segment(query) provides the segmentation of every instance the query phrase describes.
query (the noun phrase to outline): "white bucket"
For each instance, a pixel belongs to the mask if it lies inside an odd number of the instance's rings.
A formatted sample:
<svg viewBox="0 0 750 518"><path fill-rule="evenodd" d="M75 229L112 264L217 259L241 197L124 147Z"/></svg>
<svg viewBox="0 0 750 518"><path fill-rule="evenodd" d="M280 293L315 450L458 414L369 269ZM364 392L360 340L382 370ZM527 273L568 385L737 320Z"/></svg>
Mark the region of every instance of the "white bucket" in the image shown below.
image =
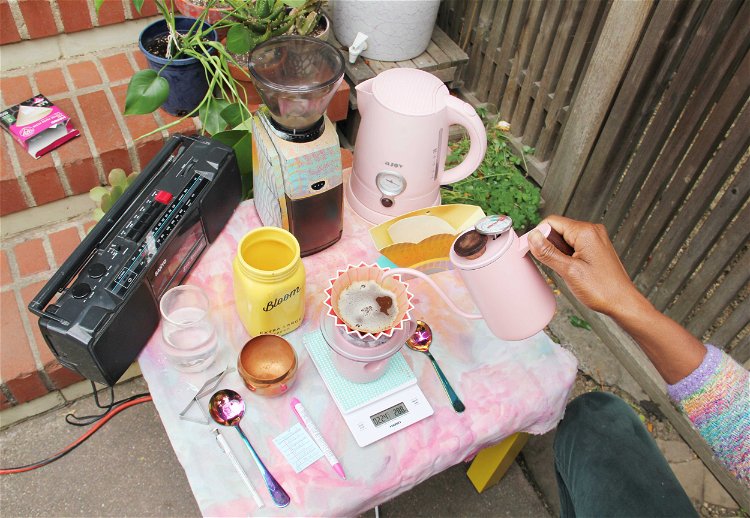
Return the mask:
<svg viewBox="0 0 750 518"><path fill-rule="evenodd" d="M429 44L439 9L440 0L332 0L332 19L334 32L337 40L346 47L350 47L359 32L367 35L367 48L360 54L366 58L384 61L401 61L411 59L423 53Z"/></svg>

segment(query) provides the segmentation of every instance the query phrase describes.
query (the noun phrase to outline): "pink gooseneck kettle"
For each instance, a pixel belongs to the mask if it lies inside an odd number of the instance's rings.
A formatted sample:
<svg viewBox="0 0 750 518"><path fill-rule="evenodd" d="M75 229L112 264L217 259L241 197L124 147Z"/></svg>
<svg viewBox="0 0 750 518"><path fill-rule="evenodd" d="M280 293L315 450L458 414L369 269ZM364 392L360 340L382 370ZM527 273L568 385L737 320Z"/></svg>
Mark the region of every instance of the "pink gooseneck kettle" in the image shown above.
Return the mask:
<svg viewBox="0 0 750 518"><path fill-rule="evenodd" d="M519 237L512 228L512 219L502 215L485 217L476 223L475 228L466 231L457 237L451 248L449 256L452 265L457 268L464 283L480 313L476 314L466 312L457 307L430 277L419 271L407 268L390 269L389 274L413 275L422 279L434 289L454 312L468 319L484 319L493 334L504 340L520 340L530 337L543 329L553 317L556 307L554 294L529 256L528 233ZM572 255L573 250L549 224L543 223L536 228L565 254Z"/></svg>
<svg viewBox="0 0 750 518"><path fill-rule="evenodd" d="M356 87L358 109L361 116L354 153L353 171L346 191L349 204L356 213L370 223L377 224L410 211L441 204L440 186L458 181L472 174L483 160L487 144L484 125L472 106L452 96L441 80L429 73L415 69L395 68L383 72ZM445 164L449 133L449 126L453 124L461 125L467 130L471 143L469 153L460 164L446 171Z"/></svg>

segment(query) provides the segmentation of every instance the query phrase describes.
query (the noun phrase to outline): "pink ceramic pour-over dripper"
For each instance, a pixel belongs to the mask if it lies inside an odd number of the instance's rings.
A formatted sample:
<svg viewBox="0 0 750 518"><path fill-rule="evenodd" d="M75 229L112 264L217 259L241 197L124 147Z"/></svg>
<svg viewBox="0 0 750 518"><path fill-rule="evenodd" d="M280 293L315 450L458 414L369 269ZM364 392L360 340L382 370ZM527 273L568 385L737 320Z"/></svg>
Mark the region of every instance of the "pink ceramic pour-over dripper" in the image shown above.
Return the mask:
<svg viewBox="0 0 750 518"><path fill-rule="evenodd" d="M529 256L528 233L519 237L512 228L512 220L506 216L490 216L479 221L474 228L463 232L452 244L449 256L452 265L457 268L466 287L480 313L469 313L457 307L430 277L419 271L407 268L390 269L389 274L403 274L418 277L430 285L454 312L468 319L484 319L494 335L504 340L521 340L532 336L543 329L551 320L556 308L556 302L552 291ZM546 237L556 234L549 224L544 223L535 228ZM557 233L557 242L565 243ZM573 253L569 247L564 253Z"/></svg>
<svg viewBox="0 0 750 518"><path fill-rule="evenodd" d="M369 383L381 377L385 372L392 356L400 350L415 328L411 313L414 307L411 301L413 296L398 276L393 276L377 266L361 263L357 265L349 265L346 269L337 271L337 276L329 280L329 286L325 291L325 306L321 321L321 327L326 341L332 350L332 360L338 372L348 380L357 383ZM362 332L347 324L338 314L338 300L342 292L354 283L362 281L374 281L395 295L396 317L392 326L379 332Z"/></svg>

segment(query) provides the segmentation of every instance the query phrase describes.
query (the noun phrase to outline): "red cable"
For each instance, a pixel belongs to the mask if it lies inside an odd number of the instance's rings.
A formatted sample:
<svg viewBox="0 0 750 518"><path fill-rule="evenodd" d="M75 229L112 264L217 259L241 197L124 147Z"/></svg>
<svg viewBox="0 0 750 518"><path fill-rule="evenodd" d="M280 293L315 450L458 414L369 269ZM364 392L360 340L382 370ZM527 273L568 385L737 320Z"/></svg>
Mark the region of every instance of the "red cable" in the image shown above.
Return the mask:
<svg viewBox="0 0 750 518"><path fill-rule="evenodd" d="M145 402L152 401L152 397L148 395L124 403L114 408L98 421L87 431L76 440L65 448L51 457L35 464L19 468L0 469L0 475L5 475L25 472L33 470L48 464L60 457L79 445L87 439L107 422L112 417L121 411L131 406Z"/></svg>

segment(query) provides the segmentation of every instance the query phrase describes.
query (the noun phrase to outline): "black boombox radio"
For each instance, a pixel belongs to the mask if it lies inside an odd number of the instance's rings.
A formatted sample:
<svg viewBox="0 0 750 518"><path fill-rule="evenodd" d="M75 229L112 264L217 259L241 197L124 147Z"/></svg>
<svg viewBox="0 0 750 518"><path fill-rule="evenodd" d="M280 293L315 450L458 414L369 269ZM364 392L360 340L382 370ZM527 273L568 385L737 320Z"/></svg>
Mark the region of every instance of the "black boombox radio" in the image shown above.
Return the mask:
<svg viewBox="0 0 750 518"><path fill-rule="evenodd" d="M234 152L229 147L205 137L176 135L172 138L85 238L29 305L29 310L38 316L42 336L61 364L96 382L113 386L137 357L157 327L160 319L159 301L163 293L183 280L205 248L219 235L241 198L241 180ZM62 293L51 303L57 292Z"/></svg>

